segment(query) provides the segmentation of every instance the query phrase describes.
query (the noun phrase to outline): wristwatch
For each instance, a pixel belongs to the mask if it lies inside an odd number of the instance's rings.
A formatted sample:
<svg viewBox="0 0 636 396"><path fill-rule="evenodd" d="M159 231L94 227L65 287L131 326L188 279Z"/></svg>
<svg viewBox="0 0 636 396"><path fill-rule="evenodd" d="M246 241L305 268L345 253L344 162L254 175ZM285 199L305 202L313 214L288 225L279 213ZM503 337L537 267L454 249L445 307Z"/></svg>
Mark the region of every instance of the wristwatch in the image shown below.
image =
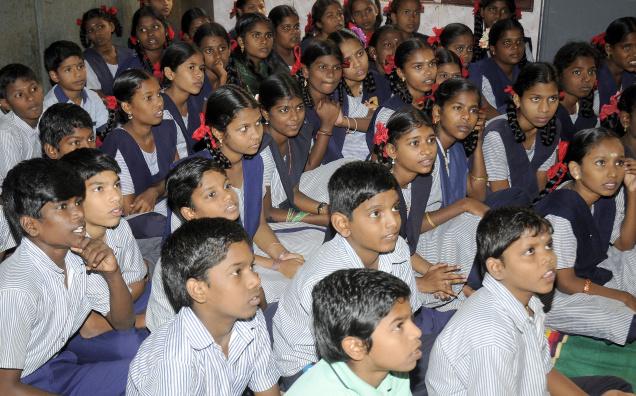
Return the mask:
<svg viewBox="0 0 636 396"><path fill-rule="evenodd" d="M327 207L328 204L324 202L322 202L318 205L317 210L317 212L319 215L322 214L322 210Z"/></svg>

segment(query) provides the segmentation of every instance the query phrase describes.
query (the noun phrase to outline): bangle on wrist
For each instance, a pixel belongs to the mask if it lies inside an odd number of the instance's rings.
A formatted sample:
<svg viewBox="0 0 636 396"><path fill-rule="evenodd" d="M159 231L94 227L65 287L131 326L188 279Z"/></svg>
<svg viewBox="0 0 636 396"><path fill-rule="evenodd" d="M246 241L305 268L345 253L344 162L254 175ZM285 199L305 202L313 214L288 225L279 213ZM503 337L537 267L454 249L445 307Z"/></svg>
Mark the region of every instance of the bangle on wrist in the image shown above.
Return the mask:
<svg viewBox="0 0 636 396"><path fill-rule="evenodd" d="M323 214L322 211L323 209L327 207L328 204L324 202L322 202L318 204L317 209L317 214L319 215Z"/></svg>
<svg viewBox="0 0 636 396"><path fill-rule="evenodd" d="M487 177L481 177L475 176L471 174L469 174L470 178L476 181L486 181L488 180Z"/></svg>
<svg viewBox="0 0 636 396"><path fill-rule="evenodd" d="M583 291L584 294L589 294L591 283L592 285L592 281L590 279L586 279L584 284Z"/></svg>
<svg viewBox="0 0 636 396"><path fill-rule="evenodd" d="M333 132L329 130L327 130L320 128L317 133L318 135L331 136L332 136Z"/></svg>
<svg viewBox="0 0 636 396"><path fill-rule="evenodd" d="M425 212L425 216L427 221L432 228L436 228L436 226L433 222L429 214L429 212Z"/></svg>
<svg viewBox="0 0 636 396"><path fill-rule="evenodd" d="M281 264L281 260L279 259L274 259L272 263L272 265L271 269L275 271L279 271L280 269Z"/></svg>

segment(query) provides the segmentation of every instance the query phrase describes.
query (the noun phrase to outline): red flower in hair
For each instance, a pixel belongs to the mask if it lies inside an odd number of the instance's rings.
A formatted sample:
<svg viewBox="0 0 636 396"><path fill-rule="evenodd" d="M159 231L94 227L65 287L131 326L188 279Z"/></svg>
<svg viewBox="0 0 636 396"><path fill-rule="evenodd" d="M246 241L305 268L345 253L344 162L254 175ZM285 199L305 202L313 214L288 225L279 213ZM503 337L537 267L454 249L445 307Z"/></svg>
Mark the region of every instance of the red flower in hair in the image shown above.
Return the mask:
<svg viewBox="0 0 636 396"><path fill-rule="evenodd" d="M105 101L107 109L112 110L116 110L118 105L116 98L113 96L107 96L103 99L105 99Z"/></svg>
<svg viewBox="0 0 636 396"><path fill-rule="evenodd" d="M461 72L462 78L468 78L469 76L469 71L467 67L463 66L462 65Z"/></svg>
<svg viewBox="0 0 636 396"><path fill-rule="evenodd" d="M297 74L301 68L302 67L301 60L301 49L299 45L295 45L293 49L294 56L295 62L291 69L290 73L292 76Z"/></svg>
<svg viewBox="0 0 636 396"><path fill-rule="evenodd" d="M373 139L373 144L377 146L381 145L382 144L386 144L388 141L388 129L383 122L379 122L377 123L376 124L376 130Z"/></svg>
<svg viewBox="0 0 636 396"><path fill-rule="evenodd" d="M518 20L522 19L522 13L520 8L518 7L516 7L515 14L515 18Z"/></svg>
<svg viewBox="0 0 636 396"><path fill-rule="evenodd" d="M480 8L480 0L474 0L473 11L473 15L477 15L478 12L479 14Z"/></svg>
<svg viewBox="0 0 636 396"><path fill-rule="evenodd" d="M394 55L387 55L385 59L384 72L387 74L391 74L392 72L395 68L395 59Z"/></svg>
<svg viewBox="0 0 636 396"><path fill-rule="evenodd" d="M138 38L137 40L136 36L130 36L129 40L132 45L137 45L138 43Z"/></svg>
<svg viewBox="0 0 636 396"><path fill-rule="evenodd" d="M185 33L182 31L180 31L179 35L179 39L182 41L184 41Z"/></svg>
<svg viewBox="0 0 636 396"><path fill-rule="evenodd" d="M170 41L173 41L175 36L175 33L173 29L170 25L168 25L167 30L167 36Z"/></svg>
<svg viewBox="0 0 636 396"><path fill-rule="evenodd" d="M564 99L565 97L565 91L561 90L560 92L559 90L559 99L560 101Z"/></svg>
<svg viewBox="0 0 636 396"><path fill-rule="evenodd" d="M118 13L118 9L115 7L114 6L109 8L105 5L102 5L100 8L102 11L106 13L114 16L115 15Z"/></svg>
<svg viewBox="0 0 636 396"><path fill-rule="evenodd" d="M305 33L308 34L313 30L313 17L311 13L311 12L307 14L307 23L305 27Z"/></svg>
<svg viewBox="0 0 636 396"><path fill-rule="evenodd" d="M387 4L383 9L383 15L388 16L391 12L392 4L392 0L387 3Z"/></svg>
<svg viewBox="0 0 636 396"><path fill-rule="evenodd" d="M563 140L559 142L557 150L557 163L548 169L547 174L547 178L550 180L555 179L558 175L558 178L555 183L551 191L553 191L562 181L567 174L568 170L567 164L565 166L564 160L569 146L569 142Z"/></svg>
<svg viewBox="0 0 636 396"><path fill-rule="evenodd" d="M235 51L238 46L238 42L234 39L231 39L230 42L230 51L233 52Z"/></svg>
<svg viewBox="0 0 636 396"><path fill-rule="evenodd" d="M79 26L82 26L82 20L81 18L77 18L76 20L76 24Z"/></svg>
<svg viewBox="0 0 636 396"><path fill-rule="evenodd" d="M363 44L366 48L368 45L368 39L366 35L363 30L353 23L349 22L347 26L348 29L355 33L358 38Z"/></svg>
<svg viewBox="0 0 636 396"><path fill-rule="evenodd" d="M504 88L504 93L511 95L509 96L514 96L516 93L511 85L509 85Z"/></svg>
<svg viewBox="0 0 636 396"><path fill-rule="evenodd" d="M193 132L192 136L193 140L198 141L202 140L207 136L209 138L212 148L217 148L216 140L214 138L211 131L210 127L205 124L205 115L202 111L199 115L200 121L200 126Z"/></svg>
<svg viewBox="0 0 636 396"><path fill-rule="evenodd" d="M601 33L596 35L592 37L591 42L593 44L601 47L605 46L606 42L606 33L604 32Z"/></svg>
<svg viewBox="0 0 636 396"><path fill-rule="evenodd" d="M621 93L620 91L613 95L610 99L610 103L602 106L600 112L599 117L600 121L603 121L613 114L618 114L619 111L618 106L618 101L620 97Z"/></svg>
<svg viewBox="0 0 636 396"><path fill-rule="evenodd" d="M163 79L163 71L162 73L160 62L155 62L157 63L153 64L153 76L156 78L160 81Z"/></svg>
<svg viewBox="0 0 636 396"><path fill-rule="evenodd" d="M445 29L437 27L433 27L432 30L434 34L434 35L428 37L427 41L429 45L433 46L440 43L441 41L441 35Z"/></svg>
<svg viewBox="0 0 636 396"><path fill-rule="evenodd" d="M234 1L233 6L233 8L231 9L229 14L230 18L234 18L237 14L238 10L236 4L238 2Z"/></svg>
<svg viewBox="0 0 636 396"><path fill-rule="evenodd" d="M344 0L343 3L343 7L347 8L349 4L349 1L348 0Z"/></svg>

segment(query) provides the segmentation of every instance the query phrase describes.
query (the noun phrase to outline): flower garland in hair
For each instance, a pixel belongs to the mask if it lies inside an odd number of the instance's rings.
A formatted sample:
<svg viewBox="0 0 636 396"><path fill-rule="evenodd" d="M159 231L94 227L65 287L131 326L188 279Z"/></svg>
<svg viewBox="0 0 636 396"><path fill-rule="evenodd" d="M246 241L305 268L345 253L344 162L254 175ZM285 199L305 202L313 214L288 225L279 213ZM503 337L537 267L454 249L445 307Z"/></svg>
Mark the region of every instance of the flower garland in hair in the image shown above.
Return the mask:
<svg viewBox="0 0 636 396"><path fill-rule="evenodd" d="M599 115L600 122L606 120L608 117L619 113L618 105L618 101L621 95L621 91L619 91L610 98L610 103L602 106Z"/></svg>
<svg viewBox="0 0 636 396"><path fill-rule="evenodd" d="M479 41L479 47L483 49L488 49L489 47L489 34L490 28L486 28L488 29L484 29L482 36Z"/></svg>
<svg viewBox="0 0 636 396"><path fill-rule="evenodd" d="M295 45L293 49L294 58L295 60L294 64L291 69L290 72L291 75L294 76L299 72L302 66L301 59L301 50L300 45Z"/></svg>
<svg viewBox="0 0 636 396"><path fill-rule="evenodd" d="M427 41L429 45L433 46L437 45L441 43L441 35L445 29L437 27L433 27L432 30L434 34L428 37Z"/></svg>
<svg viewBox="0 0 636 396"><path fill-rule="evenodd" d="M391 74L396 67L395 62L395 56L390 54L391 55L387 55L385 59L385 63L383 67L385 74Z"/></svg>
<svg viewBox="0 0 636 396"><path fill-rule="evenodd" d="M522 19L522 14L521 9L517 6L516 5L515 12L515 18L518 20Z"/></svg>
<svg viewBox="0 0 636 396"><path fill-rule="evenodd" d="M175 33L172 27L173 26L168 25L167 28L167 38L171 41L173 41L175 37ZM166 45L168 44L167 42Z"/></svg>
<svg viewBox="0 0 636 396"><path fill-rule="evenodd" d="M567 174L568 170L567 166L564 162L567 151L569 146L569 142L561 140L558 145L557 152L557 163L550 167L547 172L547 176L548 180L556 179L554 184L549 192L554 191L563 180Z"/></svg>
<svg viewBox="0 0 636 396"><path fill-rule="evenodd" d="M233 52L237 49L238 45L238 44L237 40L233 39L230 39L230 51Z"/></svg>
<svg viewBox="0 0 636 396"><path fill-rule="evenodd" d="M234 0L232 9L230 10L229 17L231 18L235 18L233 17L237 16L238 10L237 5L237 1L235 1Z"/></svg>
<svg viewBox="0 0 636 396"><path fill-rule="evenodd" d="M606 43L606 32L602 32L592 37L591 42L593 44L597 46L604 47Z"/></svg>
<svg viewBox="0 0 636 396"><path fill-rule="evenodd" d="M81 27L83 22L84 21L80 18L77 18L76 21L76 25Z"/></svg>
<svg viewBox="0 0 636 396"><path fill-rule="evenodd" d="M137 36L131 35L129 39L129 43L130 41L131 45L136 46L138 43L138 39L135 37Z"/></svg>
<svg viewBox="0 0 636 396"><path fill-rule="evenodd" d="M383 122L377 122L376 125L376 129L375 133L373 137L373 144L377 146L385 145L383 148L382 156L387 159L388 155L386 149L386 144L388 141L389 136L388 135L388 129Z"/></svg>
<svg viewBox="0 0 636 396"><path fill-rule="evenodd" d="M480 0L474 0L473 7L473 14L474 16L478 14L476 13L479 13L480 9Z"/></svg>
<svg viewBox="0 0 636 396"><path fill-rule="evenodd" d="M106 5L102 5L100 8L101 10L107 14L114 16L117 15L118 11L118 9L117 8L113 6L111 7L107 7Z"/></svg>
<svg viewBox="0 0 636 396"><path fill-rule="evenodd" d="M307 15L307 23L305 27L305 33L307 34L311 33L314 28L313 17L311 12L310 11Z"/></svg>
<svg viewBox="0 0 636 396"><path fill-rule="evenodd" d="M205 115L202 111L199 115L200 122L200 126L193 132L192 137L194 141L199 141L207 137L209 138L210 144L213 149L217 149L218 145L211 131L210 127L205 124Z"/></svg>
<svg viewBox="0 0 636 396"><path fill-rule="evenodd" d="M361 42L363 44L364 48L367 48L369 43L369 39L366 35L363 30L353 23L349 22L347 26L347 28L353 32L358 38Z"/></svg>

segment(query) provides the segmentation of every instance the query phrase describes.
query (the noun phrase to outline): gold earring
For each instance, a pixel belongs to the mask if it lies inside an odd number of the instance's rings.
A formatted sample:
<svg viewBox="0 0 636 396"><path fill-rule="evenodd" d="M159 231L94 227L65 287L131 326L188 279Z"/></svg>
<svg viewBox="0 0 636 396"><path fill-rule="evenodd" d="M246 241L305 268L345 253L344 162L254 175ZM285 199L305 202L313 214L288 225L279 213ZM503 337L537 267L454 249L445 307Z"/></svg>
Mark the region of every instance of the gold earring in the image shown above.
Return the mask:
<svg viewBox="0 0 636 396"><path fill-rule="evenodd" d="M127 113L127 116L129 120L132 120L133 119L133 115L131 113Z"/></svg>

